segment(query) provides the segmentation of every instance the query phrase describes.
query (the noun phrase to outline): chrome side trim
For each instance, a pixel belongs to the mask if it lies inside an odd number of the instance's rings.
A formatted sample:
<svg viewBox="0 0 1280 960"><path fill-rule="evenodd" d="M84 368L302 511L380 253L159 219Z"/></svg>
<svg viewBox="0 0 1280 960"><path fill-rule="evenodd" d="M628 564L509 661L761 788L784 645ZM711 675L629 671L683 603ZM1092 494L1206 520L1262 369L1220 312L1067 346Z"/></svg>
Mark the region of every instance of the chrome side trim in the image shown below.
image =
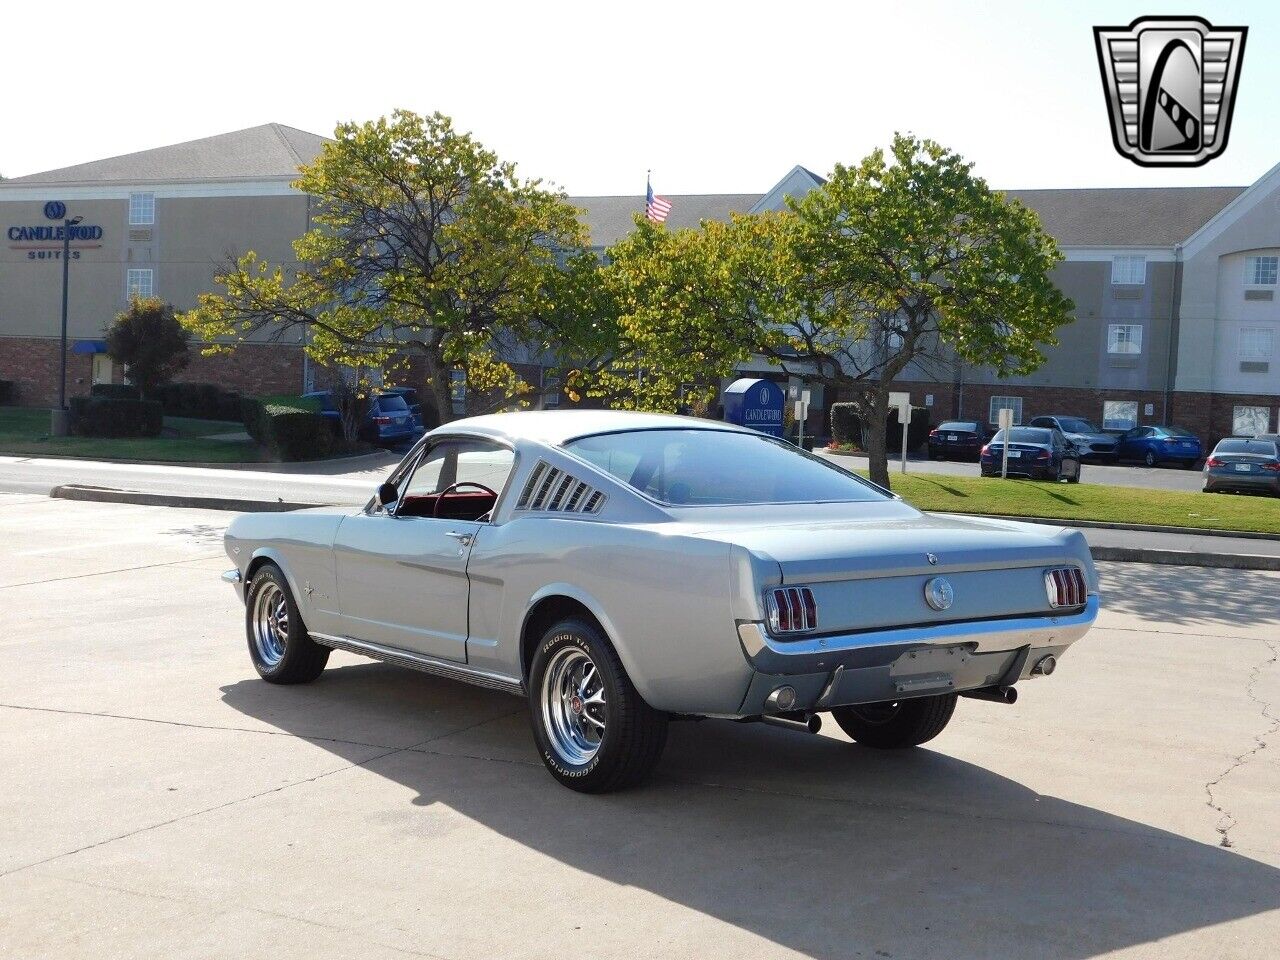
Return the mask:
<svg viewBox="0 0 1280 960"><path fill-rule="evenodd" d="M235 585L241 583L243 578L239 570L234 568L221 573L221 579L226 583Z"/></svg>
<svg viewBox="0 0 1280 960"><path fill-rule="evenodd" d="M1099 597L1095 594L1089 596L1085 607L1075 613L962 622L777 641L767 633L760 622L739 622L737 631L745 656L754 668L768 674L829 673L842 664L850 669L885 662L899 651L914 647L970 645L976 653L1012 650L1019 647L1067 646L1082 637L1095 622L1099 609Z"/></svg>
<svg viewBox="0 0 1280 960"><path fill-rule="evenodd" d="M521 681L490 672L472 669L462 665L383 645L311 632L312 639L323 645L438 676L520 696L525 695L525 688Z"/></svg>

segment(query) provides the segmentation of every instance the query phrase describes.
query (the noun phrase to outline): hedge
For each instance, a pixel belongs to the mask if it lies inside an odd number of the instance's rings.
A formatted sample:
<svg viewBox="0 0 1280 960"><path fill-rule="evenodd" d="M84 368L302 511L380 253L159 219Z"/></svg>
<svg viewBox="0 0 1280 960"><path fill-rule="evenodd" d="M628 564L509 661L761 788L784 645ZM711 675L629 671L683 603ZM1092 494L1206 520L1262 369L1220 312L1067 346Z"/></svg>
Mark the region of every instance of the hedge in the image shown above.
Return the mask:
<svg viewBox="0 0 1280 960"><path fill-rule="evenodd" d="M245 429L253 439L269 448L274 454L287 461L314 459L327 455L332 449L332 432L326 420L317 413L318 404L299 397L269 397L265 398L242 398L240 406Z"/></svg>
<svg viewBox="0 0 1280 960"><path fill-rule="evenodd" d="M240 421L242 396L238 393L226 390L215 384L182 382L165 384L157 389L155 398L163 404L166 415L199 419Z"/></svg>
<svg viewBox="0 0 1280 960"><path fill-rule="evenodd" d="M159 402L121 397L101 396L73 397L69 404L72 430L79 435L95 437L124 438L154 437L160 434L163 422L163 409Z"/></svg>
<svg viewBox="0 0 1280 960"><path fill-rule="evenodd" d="M850 444L865 448L862 424L854 404L847 402L837 402L830 406L830 422L833 442L837 444ZM908 450L917 450L926 443L932 425L928 408L914 407L907 434ZM896 408L890 408L886 427L886 445L890 454L901 449L902 435Z"/></svg>
<svg viewBox="0 0 1280 960"><path fill-rule="evenodd" d="M90 397L96 397L113 399L142 400L138 387L128 384L100 383L91 385L90 392Z"/></svg>

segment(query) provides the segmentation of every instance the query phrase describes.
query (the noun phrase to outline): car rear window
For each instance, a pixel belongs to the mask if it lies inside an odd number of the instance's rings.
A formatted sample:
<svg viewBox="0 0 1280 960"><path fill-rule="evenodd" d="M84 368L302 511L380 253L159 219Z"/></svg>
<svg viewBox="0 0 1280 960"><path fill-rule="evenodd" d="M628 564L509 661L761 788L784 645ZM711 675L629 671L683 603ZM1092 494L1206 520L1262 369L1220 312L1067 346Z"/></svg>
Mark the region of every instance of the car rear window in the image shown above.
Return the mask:
<svg viewBox="0 0 1280 960"><path fill-rule="evenodd" d="M377 400L377 405L381 412L395 414L408 413L409 409L403 398L398 395L380 395Z"/></svg>
<svg viewBox="0 0 1280 960"><path fill-rule="evenodd" d="M953 421L942 423L937 429L943 432L950 431L971 432L976 433L980 431L977 422L965 422Z"/></svg>
<svg viewBox="0 0 1280 960"><path fill-rule="evenodd" d="M1038 444L1047 445L1051 443L1051 431L1046 429L1030 428L1015 428L1010 431L1010 443ZM999 444L1004 442L1005 431L1001 430L993 438L992 443Z"/></svg>
<svg viewBox="0 0 1280 960"><path fill-rule="evenodd" d="M837 501L880 501L888 498L883 492L847 471L789 444L761 434L678 428L598 434L569 441L564 448L656 500L675 505L727 505Z"/></svg>
<svg viewBox="0 0 1280 960"><path fill-rule="evenodd" d="M1100 433L1098 426L1091 422L1082 418L1070 417L1059 417L1058 421L1061 429L1065 431L1076 433Z"/></svg>
<svg viewBox="0 0 1280 960"><path fill-rule="evenodd" d="M1214 454L1247 454L1269 456L1277 456L1277 448L1275 442L1252 439L1238 439L1231 438L1220 441L1215 450Z"/></svg>
<svg viewBox="0 0 1280 960"><path fill-rule="evenodd" d="M1166 435L1173 437L1195 439L1195 435L1185 428L1175 426L1161 428Z"/></svg>

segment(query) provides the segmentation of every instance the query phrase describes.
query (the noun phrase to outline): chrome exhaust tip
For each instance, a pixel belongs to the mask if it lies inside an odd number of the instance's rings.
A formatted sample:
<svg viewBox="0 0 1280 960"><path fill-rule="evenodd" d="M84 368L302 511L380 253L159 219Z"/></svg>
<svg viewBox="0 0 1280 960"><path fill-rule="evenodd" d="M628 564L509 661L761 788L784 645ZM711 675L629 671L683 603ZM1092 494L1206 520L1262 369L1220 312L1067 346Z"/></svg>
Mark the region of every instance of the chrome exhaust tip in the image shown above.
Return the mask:
<svg viewBox="0 0 1280 960"><path fill-rule="evenodd" d="M1031 671L1032 675L1050 676L1056 668L1057 663L1056 658L1052 655L1046 655L1038 661L1033 667Z"/></svg>
<svg viewBox="0 0 1280 960"><path fill-rule="evenodd" d="M766 699L765 704L771 713L786 713L794 708L796 700L796 692L791 685L782 685L773 690Z"/></svg>
<svg viewBox="0 0 1280 960"><path fill-rule="evenodd" d="M789 716L771 715L760 716L760 721L766 724L793 730L799 732L807 732L815 735L820 732L822 725L821 717L816 713L793 713Z"/></svg>

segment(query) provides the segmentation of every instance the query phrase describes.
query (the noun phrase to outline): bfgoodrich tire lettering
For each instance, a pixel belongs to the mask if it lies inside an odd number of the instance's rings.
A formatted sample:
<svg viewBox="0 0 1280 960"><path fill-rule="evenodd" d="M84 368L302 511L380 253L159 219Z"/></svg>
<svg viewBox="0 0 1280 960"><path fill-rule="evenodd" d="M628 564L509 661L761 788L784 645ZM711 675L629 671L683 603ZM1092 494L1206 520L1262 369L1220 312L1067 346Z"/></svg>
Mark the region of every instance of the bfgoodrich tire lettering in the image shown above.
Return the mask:
<svg viewBox="0 0 1280 960"><path fill-rule="evenodd" d="M318 677L325 667L331 651L311 639L283 572L272 563L266 563L257 571L250 582L246 596L246 631L250 656L259 675L268 682L286 684L310 682Z"/></svg>
<svg viewBox="0 0 1280 960"><path fill-rule="evenodd" d="M553 625L544 635L533 657L528 684L529 702L534 739L545 766L560 783L580 792L601 793L630 787L646 779L656 765L666 743L667 715L652 709L635 690L610 643L593 623L574 617Z"/></svg>

